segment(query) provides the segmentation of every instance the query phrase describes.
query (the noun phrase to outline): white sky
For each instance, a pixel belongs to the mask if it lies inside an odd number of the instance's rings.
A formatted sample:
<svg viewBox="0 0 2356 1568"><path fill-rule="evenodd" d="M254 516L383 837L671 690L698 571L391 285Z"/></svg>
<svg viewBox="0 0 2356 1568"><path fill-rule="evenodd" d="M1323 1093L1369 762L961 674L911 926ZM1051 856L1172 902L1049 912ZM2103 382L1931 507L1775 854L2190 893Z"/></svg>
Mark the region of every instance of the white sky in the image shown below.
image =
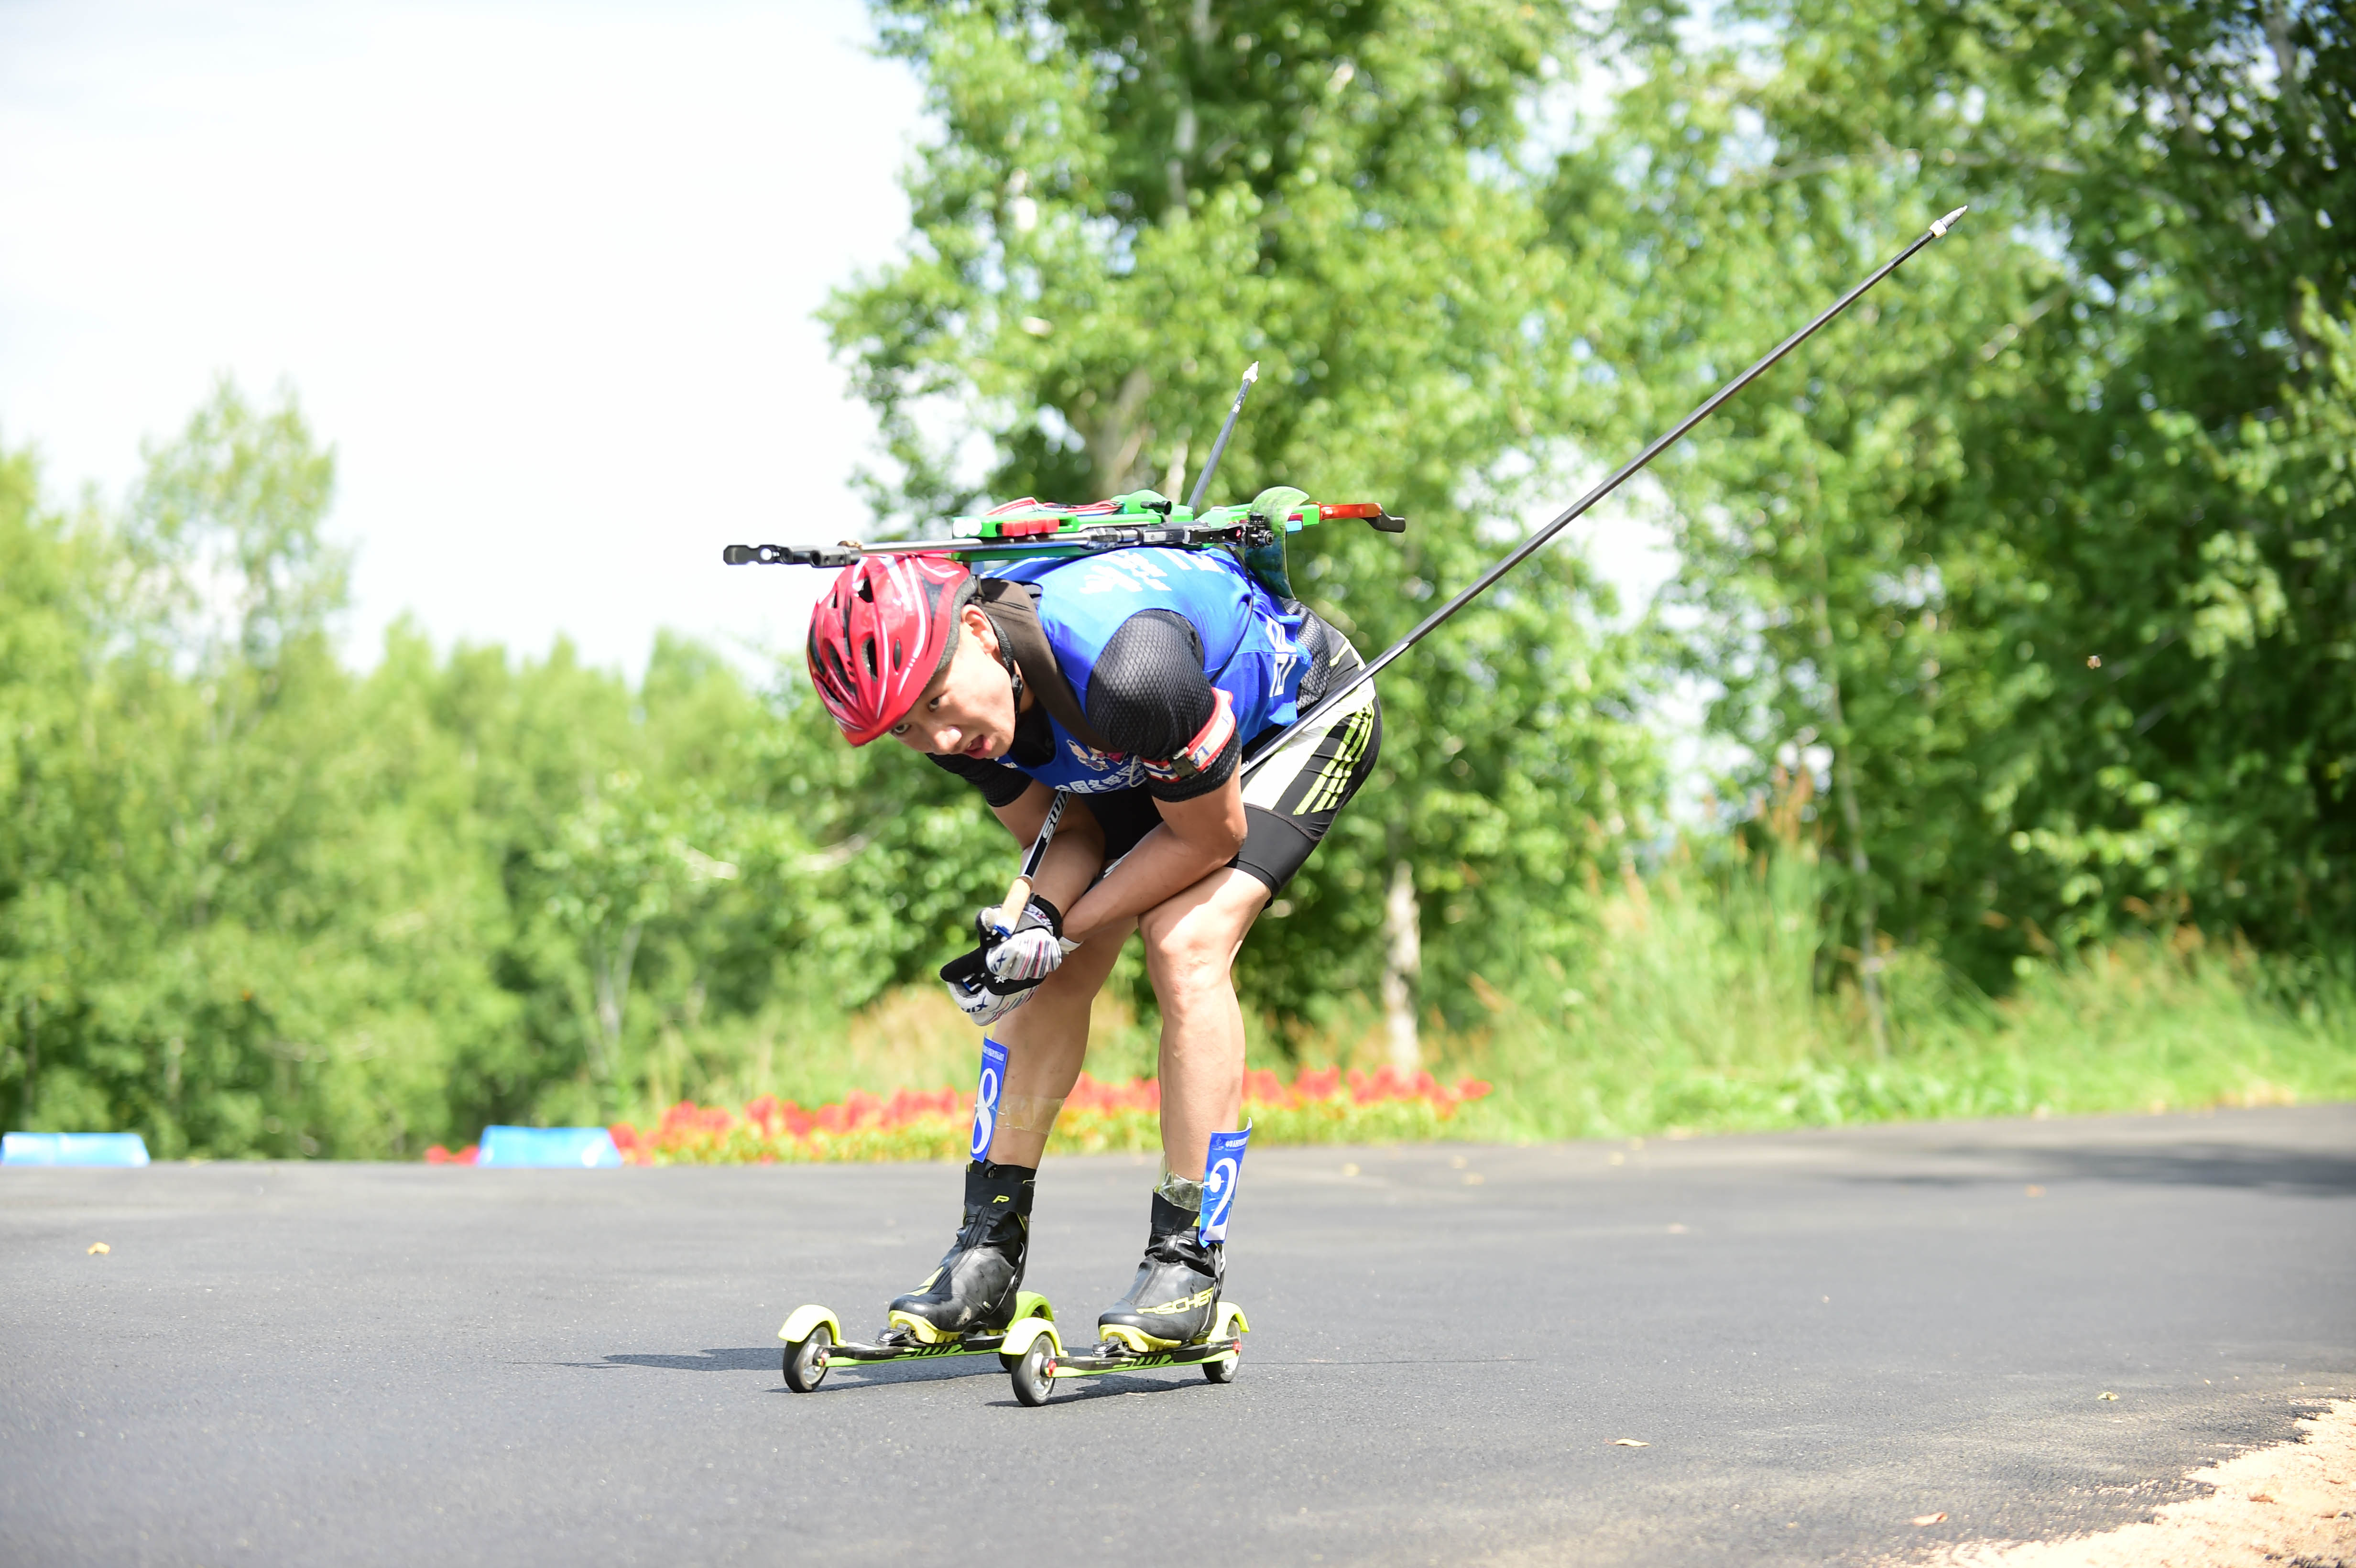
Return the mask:
<svg viewBox="0 0 2356 1568"><path fill-rule="evenodd" d="M921 128L916 83L904 68L865 55L866 15L856 0L666 4L174 4L167 0L0 0L0 443L38 447L53 497L91 483L117 497L138 471L141 438L170 439L225 371L261 399L286 381L340 461L333 531L359 544L349 651L372 663L386 623L409 610L443 645L462 637L541 654L561 631L593 662L640 670L657 626L681 627L744 656L757 645L794 646L818 573L720 565L725 541L842 538L867 519L844 481L873 437L810 316L831 285L892 256L907 215L894 176Z"/></svg>

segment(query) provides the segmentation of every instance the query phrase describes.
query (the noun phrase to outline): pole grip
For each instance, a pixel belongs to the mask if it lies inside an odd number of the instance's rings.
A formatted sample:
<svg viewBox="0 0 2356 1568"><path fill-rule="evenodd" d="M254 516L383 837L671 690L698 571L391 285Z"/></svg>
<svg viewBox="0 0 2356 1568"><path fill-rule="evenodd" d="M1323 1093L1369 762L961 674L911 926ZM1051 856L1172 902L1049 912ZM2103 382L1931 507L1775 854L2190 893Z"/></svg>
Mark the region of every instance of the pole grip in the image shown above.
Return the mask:
<svg viewBox="0 0 2356 1568"><path fill-rule="evenodd" d="M1032 877L1026 873L1019 873L1011 882L1006 896L997 912L996 923L1001 931L1011 932L1015 929L1028 904L1033 889Z"/></svg>

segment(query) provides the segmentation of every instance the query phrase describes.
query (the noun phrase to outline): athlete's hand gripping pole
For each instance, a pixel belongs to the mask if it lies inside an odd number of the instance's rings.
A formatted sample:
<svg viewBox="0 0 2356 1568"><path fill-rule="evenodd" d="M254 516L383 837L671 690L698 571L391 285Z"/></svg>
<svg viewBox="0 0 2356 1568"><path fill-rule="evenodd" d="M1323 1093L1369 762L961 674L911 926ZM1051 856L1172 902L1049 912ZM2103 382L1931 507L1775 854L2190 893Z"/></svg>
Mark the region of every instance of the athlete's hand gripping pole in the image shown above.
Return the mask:
<svg viewBox="0 0 2356 1568"><path fill-rule="evenodd" d="M1306 732L1333 715L1359 686L1369 680L1555 537L1827 323L1925 246L1945 236L1969 208L1961 206L1932 223L1925 232L1767 354L1719 389L1682 421L1435 611L1392 646L1332 688L1313 708L1246 759L1239 773L1246 781L1281 750L1286 741Z"/></svg>
<svg viewBox="0 0 2356 1568"><path fill-rule="evenodd" d="M1061 938L1061 914L1032 890L1067 802L1069 792L1057 790L1039 832L1001 905L979 911L975 921L979 944L974 950L943 965L939 973L956 1004L979 1026L986 1028L1023 1004L1074 945Z"/></svg>
<svg viewBox="0 0 2356 1568"><path fill-rule="evenodd" d="M1039 832L992 920L999 932L1011 933L1018 927L1032 895L1034 880L1053 838L1070 794L1061 788L1055 793Z"/></svg>

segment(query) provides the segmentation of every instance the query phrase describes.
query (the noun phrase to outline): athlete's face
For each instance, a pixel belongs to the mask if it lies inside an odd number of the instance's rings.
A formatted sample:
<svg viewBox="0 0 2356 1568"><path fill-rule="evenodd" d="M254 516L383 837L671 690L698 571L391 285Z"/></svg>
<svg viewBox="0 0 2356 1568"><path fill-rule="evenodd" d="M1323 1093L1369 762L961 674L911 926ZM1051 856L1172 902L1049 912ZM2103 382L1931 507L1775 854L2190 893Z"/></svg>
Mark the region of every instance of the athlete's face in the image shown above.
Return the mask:
<svg viewBox="0 0 2356 1568"><path fill-rule="evenodd" d="M1012 680L1000 660L998 638L985 613L970 604L961 611L958 645L948 667L937 676L907 715L890 733L916 751L938 754L961 754L985 760L1001 759L1012 746L1017 711Z"/></svg>

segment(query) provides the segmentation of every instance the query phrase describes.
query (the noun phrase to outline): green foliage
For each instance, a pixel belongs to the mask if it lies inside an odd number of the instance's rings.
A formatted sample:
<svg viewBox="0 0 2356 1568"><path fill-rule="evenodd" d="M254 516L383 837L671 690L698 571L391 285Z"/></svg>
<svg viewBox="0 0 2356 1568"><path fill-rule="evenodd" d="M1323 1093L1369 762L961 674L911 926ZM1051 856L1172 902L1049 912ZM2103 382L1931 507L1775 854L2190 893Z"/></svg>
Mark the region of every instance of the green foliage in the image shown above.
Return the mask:
<svg viewBox="0 0 2356 1568"><path fill-rule="evenodd" d="M319 531L333 494L334 454L317 449L290 395L274 413L257 414L233 385L223 380L210 401L195 414L177 443L146 451L147 469L121 532L138 631L174 634L183 649L200 658L219 659L231 646L251 665L270 666L288 642L315 636L347 599L348 551L327 543Z"/></svg>
<svg viewBox="0 0 2356 1568"><path fill-rule="evenodd" d="M1826 994L1815 981L1816 953L1837 933L1823 930L1826 871L1800 843L1780 845L1746 862L1678 857L1654 880L1627 882L1601 906L1601 938L1556 998L1526 1004L1500 998L1485 1028L1457 1038L1443 1053L1444 1075L1464 1070L1495 1081L1497 1093L1463 1112L1456 1136L1514 1139L1717 1132L1905 1120L2136 1112L2339 1100L2356 1094L2356 991L2328 984L2288 1006L2270 998L2279 961L2207 942L2196 926L2163 926L2030 969L1997 1000L1916 952L1885 971L1893 1048L1878 1059L1857 993Z"/></svg>
<svg viewBox="0 0 2356 1568"><path fill-rule="evenodd" d="M2356 205L2356 42L2335 7L2182 4L2092 14L2033 5L1796 4L1746 6L1763 52L1654 49L1644 84L1621 100L1607 146L1615 166L1642 171L1604 193L1625 208L1631 254L1670 264L1682 304L1632 318L1614 357L1699 383L1730 368L1948 207L1973 202L1965 226L1725 415L1669 476L1687 506L1685 597L1705 612L1691 658L1727 688L1717 719L1760 758L1754 788L1781 752L1820 743L1858 827L1831 830L1870 870L1843 879L1841 902L2000 987L2016 963L2169 912L2277 948L2344 954L2356 925L2351 891L2351 577L2344 488L2345 376L2336 368L2355 255L2335 228ZM1563 183L1590 199L1599 183L1584 162Z"/></svg>
<svg viewBox="0 0 2356 1568"><path fill-rule="evenodd" d="M859 840L842 827L869 759L848 755L813 702L763 703L707 651L664 638L637 691L558 647L541 662L465 646L441 659L406 625L392 629L377 669L359 677L334 660L325 628L341 602L343 562L319 532L334 472L292 401L259 413L225 385L177 441L156 450L123 517L67 520L42 511L29 459L0 463L0 1118L11 1126L137 1127L159 1155L397 1155L472 1136L487 1120L597 1118L636 1096L651 1073L695 1074L698 1051L730 1051L738 1037L708 1027L793 1002L833 1015L920 971L989 880L969 810L950 810L945 782L894 776L899 809Z"/></svg>

